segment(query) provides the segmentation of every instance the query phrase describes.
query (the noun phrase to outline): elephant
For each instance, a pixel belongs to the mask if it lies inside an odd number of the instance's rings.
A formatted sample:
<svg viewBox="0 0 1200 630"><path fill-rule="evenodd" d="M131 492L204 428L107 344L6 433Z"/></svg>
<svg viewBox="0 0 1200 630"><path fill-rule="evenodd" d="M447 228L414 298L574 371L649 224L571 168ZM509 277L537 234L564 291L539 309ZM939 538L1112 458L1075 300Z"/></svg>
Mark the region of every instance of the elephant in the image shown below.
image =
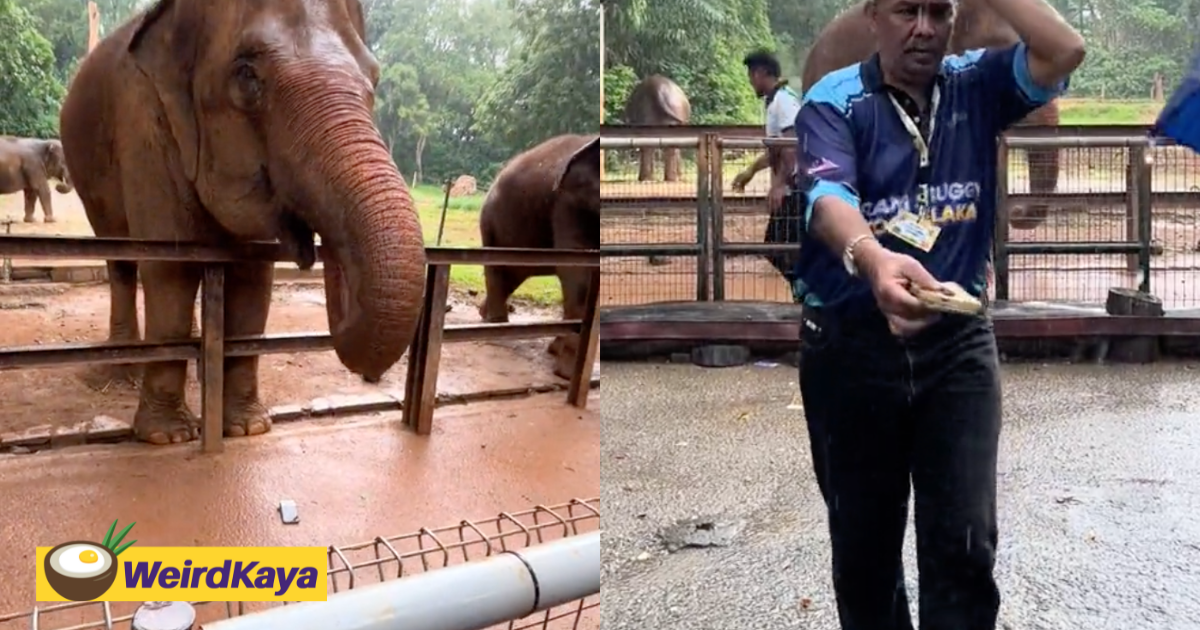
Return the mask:
<svg viewBox="0 0 1200 630"><path fill-rule="evenodd" d="M600 246L600 136L567 134L550 138L512 158L500 171L487 193L480 212L481 243L485 247L495 247L598 250ZM562 286L564 319L583 319L592 268L580 267L513 267L487 266L485 272L486 297L479 309L481 318L488 323L508 322L508 299L528 277L557 275ZM579 342L578 335L555 337L547 351L557 356L555 375L570 379Z"/></svg>
<svg viewBox="0 0 1200 630"><path fill-rule="evenodd" d="M828 72L869 59L876 49L866 2L860 2L844 10L821 31L804 61L802 82L805 91ZM1020 41L1016 31L982 0L962 0L957 3L954 29L949 45L949 53L960 54L967 50L1008 46ZM1056 191L1060 170L1058 149L1027 150L1031 194L1048 195ZM1035 229L1047 219L1050 210L1046 204L1033 204L1028 207L1018 204L1009 206L1009 223L1012 228L1020 230ZM1056 100L1032 112L1016 125L1057 125L1059 121L1058 105Z"/></svg>
<svg viewBox="0 0 1200 630"><path fill-rule="evenodd" d="M60 111L60 129L67 162L89 220L97 236L192 242L213 246L249 241L278 241L285 258L308 270L318 259L313 236L320 235L327 314L334 349L341 364L368 382L375 382L402 357L414 336L422 309L427 261L421 227L411 194L373 120L374 91L380 68L367 46L363 10L359 0L160 0L110 33L81 63ZM144 291L146 341L188 339L193 325L193 309L204 268L202 263L155 261L109 261L112 341L137 340L136 283L139 273ZM186 361L147 362L143 369L133 431L140 440L157 445L197 439L199 423L185 401ZM266 325L274 278L274 264L247 261L224 265L225 334L230 337L262 335ZM258 357L240 355L203 369L224 369L223 434L232 438L269 432L271 420L259 396Z"/></svg>
<svg viewBox="0 0 1200 630"><path fill-rule="evenodd" d="M24 223L34 223L35 204L40 201L46 223L55 223L49 184L49 179L58 179L55 190L61 194L72 193L73 187L66 164L62 142L56 139L42 139L11 136L0 136L0 195L23 192L25 200Z"/></svg>
<svg viewBox="0 0 1200 630"><path fill-rule="evenodd" d="M690 102L681 88L669 78L657 74L648 76L636 85L630 94L626 102L623 118L627 125L688 125L690 118ZM663 149L664 161L664 179L668 182L677 182L681 176L680 148ZM652 181L654 174L654 148L640 148L638 182Z"/></svg>

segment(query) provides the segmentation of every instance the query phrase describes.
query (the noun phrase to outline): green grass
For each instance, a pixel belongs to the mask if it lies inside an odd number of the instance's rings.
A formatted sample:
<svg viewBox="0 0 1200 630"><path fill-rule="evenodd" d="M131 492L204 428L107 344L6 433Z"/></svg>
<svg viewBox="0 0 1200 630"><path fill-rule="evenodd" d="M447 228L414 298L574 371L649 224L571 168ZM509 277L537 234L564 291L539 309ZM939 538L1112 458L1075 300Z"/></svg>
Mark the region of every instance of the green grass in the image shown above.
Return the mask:
<svg viewBox="0 0 1200 630"><path fill-rule="evenodd" d="M479 213L484 197L483 193L466 197L450 198L447 208L441 247L472 248L482 246L479 231ZM419 185L412 189L413 200L417 203L426 245L431 247L437 245L438 230L445 194L438 185ZM555 307L561 303L561 287L556 276L530 278L514 293L512 301L542 307ZM482 266L456 265L450 268L451 290L485 292L485 285Z"/></svg>
<svg viewBox="0 0 1200 630"><path fill-rule="evenodd" d="M1060 101L1060 124L1069 125L1152 125L1165 103L1148 99L1140 100L1109 100L1078 98L1065 98Z"/></svg>

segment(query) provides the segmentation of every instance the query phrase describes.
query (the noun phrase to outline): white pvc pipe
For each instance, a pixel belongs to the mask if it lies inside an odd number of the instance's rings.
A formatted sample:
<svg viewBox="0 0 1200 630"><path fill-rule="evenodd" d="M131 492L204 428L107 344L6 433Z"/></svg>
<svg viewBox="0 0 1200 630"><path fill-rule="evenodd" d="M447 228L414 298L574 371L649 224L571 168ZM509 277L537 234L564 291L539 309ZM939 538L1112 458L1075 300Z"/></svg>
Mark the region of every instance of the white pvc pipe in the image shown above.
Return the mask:
<svg viewBox="0 0 1200 630"><path fill-rule="evenodd" d="M600 532L592 532L517 551L502 553L482 560L435 570L402 579L370 585L331 595L326 602L304 602L203 625L204 630L428 630L478 630L600 593Z"/></svg>

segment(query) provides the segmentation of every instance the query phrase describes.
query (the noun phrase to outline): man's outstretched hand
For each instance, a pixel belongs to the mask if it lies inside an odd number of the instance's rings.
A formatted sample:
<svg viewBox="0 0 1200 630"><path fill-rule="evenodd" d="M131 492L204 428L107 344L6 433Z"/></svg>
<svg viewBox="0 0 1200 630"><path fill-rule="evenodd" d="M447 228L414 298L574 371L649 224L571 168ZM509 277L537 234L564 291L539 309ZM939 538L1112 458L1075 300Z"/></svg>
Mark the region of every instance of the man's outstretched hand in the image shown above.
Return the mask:
<svg viewBox="0 0 1200 630"><path fill-rule="evenodd" d="M734 192L744 192L745 188L753 178L755 174L748 169L738 173L733 180L731 187Z"/></svg>
<svg viewBox="0 0 1200 630"><path fill-rule="evenodd" d="M915 285L921 288L936 291L945 291L944 287L913 257L888 250L876 242L863 242L864 249L860 254L860 267L871 286L877 303L887 319L894 335L909 336L937 320L940 314L929 309L911 293L910 286Z"/></svg>

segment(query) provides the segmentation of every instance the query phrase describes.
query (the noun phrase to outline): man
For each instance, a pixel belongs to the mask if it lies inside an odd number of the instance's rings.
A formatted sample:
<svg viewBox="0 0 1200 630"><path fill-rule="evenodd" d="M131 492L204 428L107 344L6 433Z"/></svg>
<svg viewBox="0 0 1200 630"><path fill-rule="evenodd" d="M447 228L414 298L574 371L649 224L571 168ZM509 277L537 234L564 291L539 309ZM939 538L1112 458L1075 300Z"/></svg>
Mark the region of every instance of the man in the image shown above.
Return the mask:
<svg viewBox="0 0 1200 630"><path fill-rule="evenodd" d="M913 285L935 290L951 280L980 297L994 231L997 134L1063 91L1085 54L1082 39L1044 0L978 0L1012 25L1022 41L1014 46L945 57L955 7L950 0L873 0L865 7L878 39L878 52L869 61L832 72L809 89L794 127L802 155L801 186L807 195L797 276L807 287L801 333L804 354L799 376L816 476L828 510L834 581L840 619L844 630L912 630L901 557L911 480L916 515L921 630L993 630L996 623L1000 595L993 577L996 542L996 473L1001 407L998 355L989 318L931 313L909 293Z"/></svg>
<svg viewBox="0 0 1200 630"><path fill-rule="evenodd" d="M796 153L793 147L770 148L733 179L732 186L734 191L741 192L759 171L769 167L771 172L771 181L767 197L770 216L765 241L769 243L795 243L800 239L796 231L796 223L799 213L794 197L788 193L795 176ZM747 69L749 81L757 96L764 99L766 117L765 132L768 137L780 137L791 133L801 104L799 95L781 77L781 67L775 56L768 52L759 50L746 55L743 62ZM785 278L794 289L794 276L795 254L780 254L766 255L768 260Z"/></svg>

